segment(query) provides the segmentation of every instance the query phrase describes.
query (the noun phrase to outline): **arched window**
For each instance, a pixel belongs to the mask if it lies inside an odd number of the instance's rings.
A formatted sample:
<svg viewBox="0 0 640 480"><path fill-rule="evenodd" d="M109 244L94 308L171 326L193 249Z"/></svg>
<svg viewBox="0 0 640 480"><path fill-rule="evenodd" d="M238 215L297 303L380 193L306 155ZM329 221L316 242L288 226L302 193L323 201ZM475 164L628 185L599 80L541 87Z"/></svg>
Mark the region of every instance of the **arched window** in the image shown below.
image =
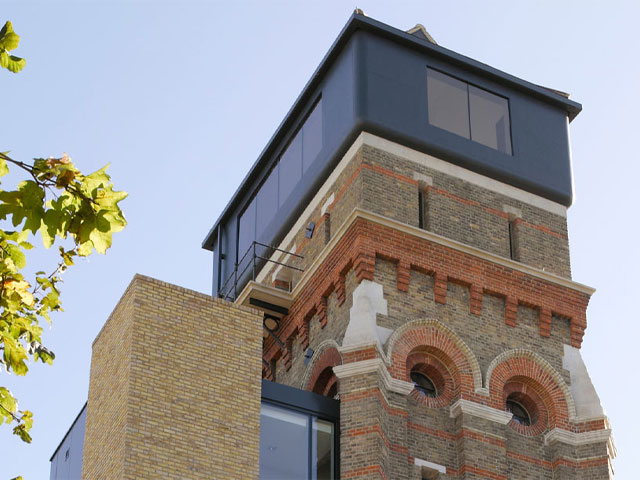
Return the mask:
<svg viewBox="0 0 640 480"><path fill-rule="evenodd" d="M411 371L410 376L412 382L413 382L416 389L428 397L436 397L438 393L433 381L425 374L416 369Z"/></svg>
<svg viewBox="0 0 640 480"><path fill-rule="evenodd" d="M513 399L513 395L507 399L506 403L506 407L508 412L512 413L513 417L513 421L521 425L530 426L532 422L531 420L531 416L526 408L519 402Z"/></svg>

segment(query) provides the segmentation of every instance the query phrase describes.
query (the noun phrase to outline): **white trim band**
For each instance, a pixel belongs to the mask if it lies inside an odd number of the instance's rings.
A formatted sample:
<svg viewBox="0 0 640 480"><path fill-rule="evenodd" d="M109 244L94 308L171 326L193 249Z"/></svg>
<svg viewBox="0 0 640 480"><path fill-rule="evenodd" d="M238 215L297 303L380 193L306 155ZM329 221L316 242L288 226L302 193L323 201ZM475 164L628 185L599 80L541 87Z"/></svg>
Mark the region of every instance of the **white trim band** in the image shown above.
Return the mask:
<svg viewBox="0 0 640 480"><path fill-rule="evenodd" d="M391 377L382 359L377 358L339 365L333 368L334 373L338 379L364 374L376 372L380 375L385 388L390 391L404 395L408 395L414 388L413 383L400 380Z"/></svg>
<svg viewBox="0 0 640 480"><path fill-rule="evenodd" d="M362 143L403 158L426 167L468 182L497 193L545 210L563 217L567 217L567 208L563 205L526 191L445 161L367 132L362 132L361 137L363 138Z"/></svg>
<svg viewBox="0 0 640 480"><path fill-rule="evenodd" d="M545 445L550 445L554 443L559 442L571 445L576 446L609 441L611 434L611 429L605 429L579 433L569 431L557 428L555 428L543 436Z"/></svg>
<svg viewBox="0 0 640 480"><path fill-rule="evenodd" d="M462 414L466 414L482 418L494 422L505 425L510 421L513 415L508 412L496 409L491 407L466 400L460 399L453 404L450 408L450 417L455 418Z"/></svg>
<svg viewBox="0 0 640 480"><path fill-rule="evenodd" d="M415 465L422 467L425 467L431 470L446 474L446 467L438 464L421 459L415 457L414 461Z"/></svg>

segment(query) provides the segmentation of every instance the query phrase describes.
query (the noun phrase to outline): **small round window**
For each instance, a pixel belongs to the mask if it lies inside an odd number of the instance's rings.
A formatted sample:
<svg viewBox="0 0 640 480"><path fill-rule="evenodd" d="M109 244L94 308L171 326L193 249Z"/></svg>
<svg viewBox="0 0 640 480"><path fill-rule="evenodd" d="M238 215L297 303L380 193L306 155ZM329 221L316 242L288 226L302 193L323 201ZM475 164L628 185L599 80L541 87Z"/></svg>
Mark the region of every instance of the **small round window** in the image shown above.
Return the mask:
<svg viewBox="0 0 640 480"><path fill-rule="evenodd" d="M525 426L529 426L532 424L532 420L531 416L527 410L524 405L513 398L511 395L506 402L506 408L508 412L512 413L513 417L512 418L515 423Z"/></svg>
<svg viewBox="0 0 640 480"><path fill-rule="evenodd" d="M410 377L415 386L416 389L428 397L436 397L438 393L433 381L428 377L422 373L415 370L411 372Z"/></svg>

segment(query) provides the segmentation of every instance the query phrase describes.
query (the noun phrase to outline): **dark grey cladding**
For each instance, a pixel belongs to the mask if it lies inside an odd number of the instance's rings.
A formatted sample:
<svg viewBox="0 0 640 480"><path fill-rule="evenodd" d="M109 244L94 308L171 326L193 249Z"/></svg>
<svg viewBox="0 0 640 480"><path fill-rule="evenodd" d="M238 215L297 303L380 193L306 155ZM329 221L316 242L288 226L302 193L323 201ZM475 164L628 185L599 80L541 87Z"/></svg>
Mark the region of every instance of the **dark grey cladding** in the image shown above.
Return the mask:
<svg viewBox="0 0 640 480"><path fill-rule="evenodd" d="M313 195L360 132L366 131L429 154L567 206L573 199L567 119L571 120L581 111L581 105L552 90L532 84L441 47L420 35L401 31L356 13L350 19L287 115L204 240L203 247L215 251L213 293L217 294L222 281L231 273L237 260L239 218L255 197L303 126L314 106L321 99L321 138L316 147L316 157L302 175L296 171L296 181L282 177L280 181L287 189L286 199L280 194L276 214L258 230L256 240L273 246L281 240ZM430 124L428 115L427 68L436 70L476 88L507 99L512 148L501 151ZM284 167L278 175L287 175Z"/></svg>

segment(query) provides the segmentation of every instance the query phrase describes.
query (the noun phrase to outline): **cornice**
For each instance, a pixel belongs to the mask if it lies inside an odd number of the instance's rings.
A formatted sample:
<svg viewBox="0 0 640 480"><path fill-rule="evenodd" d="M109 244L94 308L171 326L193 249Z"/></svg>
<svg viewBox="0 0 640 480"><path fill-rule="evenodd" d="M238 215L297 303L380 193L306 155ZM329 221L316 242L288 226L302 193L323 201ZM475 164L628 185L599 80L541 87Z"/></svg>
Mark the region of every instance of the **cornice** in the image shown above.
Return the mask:
<svg viewBox="0 0 640 480"><path fill-rule="evenodd" d="M609 442L611 435L611 429L606 429L577 433L557 428L555 428L544 435L544 441L545 445L550 445L558 442L575 446L585 445L594 443Z"/></svg>
<svg viewBox="0 0 640 480"><path fill-rule="evenodd" d="M461 414L465 414L486 419L493 422L505 425L510 421L513 415L508 412L496 409L491 407L466 400L460 399L453 404L450 408L450 418L456 418Z"/></svg>
<svg viewBox="0 0 640 480"><path fill-rule="evenodd" d="M376 372L380 375L381 379L386 390L401 394L402 395L407 395L413 391L414 387L413 383L400 380L391 377L382 359L376 358L341 365L333 367L333 371L338 379L347 378L353 376Z"/></svg>

